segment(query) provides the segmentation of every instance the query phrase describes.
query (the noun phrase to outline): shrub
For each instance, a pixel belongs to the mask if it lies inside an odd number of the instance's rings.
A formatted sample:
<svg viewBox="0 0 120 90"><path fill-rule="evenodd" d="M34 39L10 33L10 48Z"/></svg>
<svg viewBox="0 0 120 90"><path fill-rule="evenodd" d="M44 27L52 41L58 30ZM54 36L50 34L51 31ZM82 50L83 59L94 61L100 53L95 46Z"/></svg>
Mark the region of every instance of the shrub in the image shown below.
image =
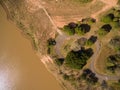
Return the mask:
<svg viewBox="0 0 120 90"><path fill-rule="evenodd" d="M120 51L120 36L118 36L114 37L113 39L111 39L109 43L110 43L110 44L115 50Z"/></svg>
<svg viewBox="0 0 120 90"><path fill-rule="evenodd" d="M55 61L58 66L59 66L63 65L64 61L64 59L62 58L58 58L60 59L56 59Z"/></svg>
<svg viewBox="0 0 120 90"><path fill-rule="evenodd" d="M77 27L76 29L75 27L75 32L79 35L84 35L86 33L80 28L82 27Z"/></svg>
<svg viewBox="0 0 120 90"><path fill-rule="evenodd" d="M103 36L110 32L111 28L112 29L111 25L107 24L104 25L99 29L98 34L101 36Z"/></svg>
<svg viewBox="0 0 120 90"><path fill-rule="evenodd" d="M98 79L93 72L89 69L85 69L84 71L83 69L83 72L81 76L82 79L86 80L87 83L92 84L96 84L98 81Z"/></svg>
<svg viewBox="0 0 120 90"><path fill-rule="evenodd" d="M64 80L69 80L69 76L66 74L64 74L63 77Z"/></svg>
<svg viewBox="0 0 120 90"><path fill-rule="evenodd" d="M120 28L120 22L119 21L115 21L111 23L113 27L117 29L118 28Z"/></svg>
<svg viewBox="0 0 120 90"><path fill-rule="evenodd" d="M86 43L87 46L89 46L93 45L93 42L89 40L87 40Z"/></svg>
<svg viewBox="0 0 120 90"><path fill-rule="evenodd" d="M93 45L97 40L97 37L96 36L92 36L86 41L86 45L89 46Z"/></svg>
<svg viewBox="0 0 120 90"><path fill-rule="evenodd" d="M110 72L114 73L117 68L119 68L120 64L120 54L116 54L114 55L110 55L107 59L107 70L111 71Z"/></svg>
<svg viewBox="0 0 120 90"><path fill-rule="evenodd" d="M109 23L113 21L114 17L114 14L109 14L107 15L102 17L101 21L105 23Z"/></svg>
<svg viewBox="0 0 120 90"><path fill-rule="evenodd" d="M80 35L84 35L85 33L89 32L91 27L89 26L91 25L86 24L83 24L79 25L79 26L75 28L75 32Z"/></svg>
<svg viewBox="0 0 120 90"><path fill-rule="evenodd" d="M69 35L74 35L75 33L75 32L74 28L72 28L67 25L66 24L63 28L64 31Z"/></svg>
<svg viewBox="0 0 120 90"><path fill-rule="evenodd" d="M50 38L50 39L47 40L47 43L48 47L56 45L56 43L55 39Z"/></svg>

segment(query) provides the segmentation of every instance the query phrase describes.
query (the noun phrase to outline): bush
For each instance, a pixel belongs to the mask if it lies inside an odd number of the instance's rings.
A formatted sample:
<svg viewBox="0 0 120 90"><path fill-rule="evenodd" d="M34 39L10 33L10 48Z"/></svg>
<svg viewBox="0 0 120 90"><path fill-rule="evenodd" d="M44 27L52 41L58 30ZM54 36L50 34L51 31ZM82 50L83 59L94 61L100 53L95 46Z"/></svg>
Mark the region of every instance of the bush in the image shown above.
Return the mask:
<svg viewBox="0 0 120 90"><path fill-rule="evenodd" d="M85 33L86 32L82 31L81 27L77 27L76 29L75 27L75 32L79 35L84 35Z"/></svg>
<svg viewBox="0 0 120 90"><path fill-rule="evenodd" d="M47 49L48 47L47 52L48 54L52 54L53 52L53 48L56 44L56 43L55 39L51 38L47 40Z"/></svg>
<svg viewBox="0 0 120 90"><path fill-rule="evenodd" d="M103 36L107 34L109 32L107 32L103 29L99 29L98 34L99 36Z"/></svg>
<svg viewBox="0 0 120 90"><path fill-rule="evenodd" d="M47 40L47 43L48 47L56 45L56 43L55 39L50 38L50 39Z"/></svg>
<svg viewBox="0 0 120 90"><path fill-rule="evenodd" d="M75 29L76 34L83 35L88 32L89 32L91 27L89 26L91 25L86 24L82 24L77 27Z"/></svg>
<svg viewBox="0 0 120 90"><path fill-rule="evenodd" d="M55 61L58 66L59 66L63 65L64 61L64 59L62 58L58 58L60 59L56 59Z"/></svg>
<svg viewBox="0 0 120 90"><path fill-rule="evenodd" d="M71 28L67 25L66 24L63 28L64 31L69 35L74 35L75 33L75 32L74 28Z"/></svg>
<svg viewBox="0 0 120 90"><path fill-rule="evenodd" d="M92 36L86 41L86 45L89 46L93 45L97 40L97 37L96 36Z"/></svg>
<svg viewBox="0 0 120 90"><path fill-rule="evenodd" d="M114 37L113 39L111 39L109 43L110 43L110 44L115 50L120 51L120 36L118 36Z"/></svg>
<svg viewBox="0 0 120 90"><path fill-rule="evenodd" d="M115 21L111 23L113 27L117 29L118 28L120 28L120 24L119 21Z"/></svg>
<svg viewBox="0 0 120 90"><path fill-rule="evenodd" d="M114 17L114 14L109 14L107 15L102 17L101 21L105 23L109 23L113 21Z"/></svg>
<svg viewBox="0 0 120 90"><path fill-rule="evenodd" d="M111 28L112 29L111 25L107 24L104 25L99 29L98 34L101 36L103 36L110 32Z"/></svg>
<svg viewBox="0 0 120 90"><path fill-rule="evenodd" d="M91 25L96 22L96 19L92 18L83 18L82 21L83 23L87 23Z"/></svg>
<svg viewBox="0 0 120 90"><path fill-rule="evenodd" d="M89 69L85 69L84 71L83 69L83 72L81 76L82 79L86 80L87 83L92 84L96 84L98 81L98 79L93 72Z"/></svg>
<svg viewBox="0 0 120 90"><path fill-rule="evenodd" d="M88 40L87 42L86 40L86 45L89 46L93 45L94 43L92 41Z"/></svg>
<svg viewBox="0 0 120 90"><path fill-rule="evenodd" d="M111 71L110 72L114 73L117 68L119 68L120 64L120 54L116 54L114 55L110 55L107 59L107 70Z"/></svg>
<svg viewBox="0 0 120 90"><path fill-rule="evenodd" d="M63 77L64 80L69 80L69 76L66 74L64 74Z"/></svg>

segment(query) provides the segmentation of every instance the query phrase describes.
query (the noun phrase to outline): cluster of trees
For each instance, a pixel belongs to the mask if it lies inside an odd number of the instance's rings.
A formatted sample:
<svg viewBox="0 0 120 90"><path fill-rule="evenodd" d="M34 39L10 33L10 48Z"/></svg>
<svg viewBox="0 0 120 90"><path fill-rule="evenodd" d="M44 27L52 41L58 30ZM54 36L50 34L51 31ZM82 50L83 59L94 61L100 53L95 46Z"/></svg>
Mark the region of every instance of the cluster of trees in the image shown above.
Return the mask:
<svg viewBox="0 0 120 90"><path fill-rule="evenodd" d="M83 72L81 76L82 79L86 80L86 82L88 82L90 84L96 84L98 81L98 79L94 73L89 69L85 69L84 71L83 69Z"/></svg>
<svg viewBox="0 0 120 90"><path fill-rule="evenodd" d="M93 50L91 48L87 49L82 48L81 50L77 51L70 51L67 55L65 59L65 64L69 67L73 69L82 69L84 65L85 67L86 64L88 59L92 56L93 52Z"/></svg>
<svg viewBox="0 0 120 90"><path fill-rule="evenodd" d="M110 24L106 24L102 26L98 31L98 35L103 36L107 34L111 31L112 27Z"/></svg>
<svg viewBox="0 0 120 90"><path fill-rule="evenodd" d="M67 26L66 24L63 28L63 32L64 30L67 34L72 35L76 34L80 35L84 35L85 33L89 32L91 28L90 25L86 24L80 24L80 25L73 22L69 23Z"/></svg>
<svg viewBox="0 0 120 90"><path fill-rule="evenodd" d="M108 70L113 73L115 73L116 69L120 69L120 54L116 54L114 55L110 55L107 59L107 70Z"/></svg>
<svg viewBox="0 0 120 90"><path fill-rule="evenodd" d="M109 43L110 43L110 44L115 50L120 51L120 36L116 36L112 39L111 39Z"/></svg>
<svg viewBox="0 0 120 90"><path fill-rule="evenodd" d="M102 17L101 21L105 23L109 23L110 24L115 28L120 28L120 10L113 9L113 12L106 15Z"/></svg>

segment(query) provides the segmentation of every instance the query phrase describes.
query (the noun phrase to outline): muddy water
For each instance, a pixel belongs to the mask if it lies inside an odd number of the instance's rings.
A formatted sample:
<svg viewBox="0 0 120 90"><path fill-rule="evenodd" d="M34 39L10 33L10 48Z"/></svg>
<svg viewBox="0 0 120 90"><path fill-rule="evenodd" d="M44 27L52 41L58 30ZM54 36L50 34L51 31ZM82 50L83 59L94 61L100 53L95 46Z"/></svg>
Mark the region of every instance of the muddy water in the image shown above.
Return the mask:
<svg viewBox="0 0 120 90"><path fill-rule="evenodd" d="M39 59L35 54L33 50L30 42L22 36L19 30L16 26L6 19L6 15L2 7L0 5L0 90L63 90L53 76L46 70L44 66L40 61Z"/></svg>

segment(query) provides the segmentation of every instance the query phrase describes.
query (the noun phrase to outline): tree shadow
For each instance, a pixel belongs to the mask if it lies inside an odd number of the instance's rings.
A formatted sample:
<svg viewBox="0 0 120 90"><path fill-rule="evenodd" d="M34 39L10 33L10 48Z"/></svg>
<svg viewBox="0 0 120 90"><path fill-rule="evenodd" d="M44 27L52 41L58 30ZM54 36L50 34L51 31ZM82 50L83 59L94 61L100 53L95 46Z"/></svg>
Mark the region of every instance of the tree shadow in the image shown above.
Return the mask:
<svg viewBox="0 0 120 90"><path fill-rule="evenodd" d="M101 29L106 31L109 32L111 31L112 27L110 24L106 24L102 26Z"/></svg>
<svg viewBox="0 0 120 90"><path fill-rule="evenodd" d="M82 24L78 27L82 29L81 30L85 32L85 33L89 32L91 28L90 25L86 24Z"/></svg>
<svg viewBox="0 0 120 90"><path fill-rule="evenodd" d="M95 43L97 40L97 36L93 36L93 34L88 40L92 42L93 43Z"/></svg>

